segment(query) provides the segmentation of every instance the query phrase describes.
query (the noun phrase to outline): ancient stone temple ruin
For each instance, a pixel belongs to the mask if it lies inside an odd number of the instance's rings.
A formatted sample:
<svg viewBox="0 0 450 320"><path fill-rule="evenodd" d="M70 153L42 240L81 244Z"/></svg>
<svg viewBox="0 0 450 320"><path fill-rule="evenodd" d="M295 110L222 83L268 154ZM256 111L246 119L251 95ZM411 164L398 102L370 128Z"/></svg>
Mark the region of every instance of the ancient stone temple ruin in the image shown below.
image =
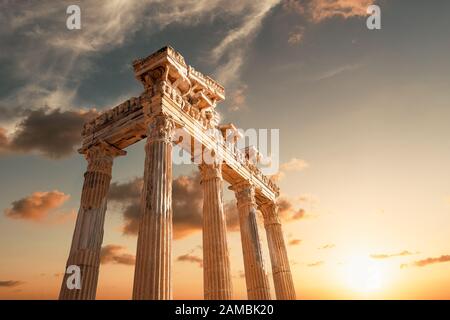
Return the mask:
<svg viewBox="0 0 450 320"><path fill-rule="evenodd" d="M216 108L217 103L225 99L225 90L220 84L189 66L181 55L170 47L164 47L146 58L135 61L133 65L136 77L144 86L143 93L105 112L85 125L82 133L83 141L79 152L85 156L87 163L81 201L66 268L70 266L78 266L81 271L81 289L69 289L66 284L69 274L64 276L59 299L95 299L98 278L108 192L111 179L112 167L115 157L126 155L125 148L145 138L146 153L133 292L133 299L172 299L172 159L173 147L176 143L195 160L201 173L201 187L204 195L203 214L203 282L205 299L225 300L233 297L226 224L222 195L223 179L230 184L237 200L248 299L270 299L269 279L263 261L257 223L257 209L262 213L269 249L274 284L277 299L295 299L294 287L276 201L280 189L263 174L250 156L250 148L240 150L234 146L240 134L232 124L220 124ZM204 161L205 150L213 157L214 161ZM221 137L211 132L220 132Z"/></svg>

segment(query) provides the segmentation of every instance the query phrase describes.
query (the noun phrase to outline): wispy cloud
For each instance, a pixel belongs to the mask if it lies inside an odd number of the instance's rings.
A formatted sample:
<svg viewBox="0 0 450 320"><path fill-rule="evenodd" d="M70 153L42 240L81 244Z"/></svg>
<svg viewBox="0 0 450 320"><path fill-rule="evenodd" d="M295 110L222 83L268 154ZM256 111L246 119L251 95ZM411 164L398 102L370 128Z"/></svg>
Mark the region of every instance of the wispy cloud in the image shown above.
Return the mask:
<svg viewBox="0 0 450 320"><path fill-rule="evenodd" d="M346 65L343 65L327 71L316 77L314 81L321 81L333 78L343 73L355 70L361 67L363 65L359 64L350 64Z"/></svg>
<svg viewBox="0 0 450 320"><path fill-rule="evenodd" d="M301 26L297 26L289 33L287 43L292 46L297 45L301 43L304 37L305 33L305 27Z"/></svg>
<svg viewBox="0 0 450 320"><path fill-rule="evenodd" d="M450 262L450 255L443 255L439 257L431 257L424 259L415 261L411 263L407 264L403 264L402 263L401 268L405 268L410 266L415 267L424 267L433 264L441 263Z"/></svg>
<svg viewBox="0 0 450 320"><path fill-rule="evenodd" d="M326 262L322 261L319 261L315 262L307 264L308 267L316 267L321 266Z"/></svg>
<svg viewBox="0 0 450 320"><path fill-rule="evenodd" d="M263 1L253 2L247 7L246 17L240 26L234 29L232 29L212 51L211 54L212 61L216 63L224 58L226 62L217 68L215 73L218 81L225 85L229 85L239 79L240 74L240 70L244 62L249 43L257 33L264 19L273 7L280 3L282 0L261 0Z"/></svg>
<svg viewBox="0 0 450 320"><path fill-rule="evenodd" d="M10 280L6 280L4 281L0 280L0 287L9 288L16 287L23 284L25 282L20 281Z"/></svg>
<svg viewBox="0 0 450 320"><path fill-rule="evenodd" d="M201 268L203 267L203 259L198 256L191 253L186 254L182 255L181 255L177 257L177 261L184 262L188 262L196 264Z"/></svg>
<svg viewBox="0 0 450 320"><path fill-rule="evenodd" d="M212 60L217 67L216 74L226 83L239 76L240 68L245 60L247 45L258 31L262 21L272 7L282 0L266 0L257 2L250 0L235 2L224 0L172 0L168 1L152 0L113 0L96 2L87 0L77 1L82 13L82 30L70 31L66 29L66 15L67 2L41 1L9 1L1 4L0 19L0 42L11 44L1 49L0 58L10 66L12 71L9 76L21 82L21 86L11 91L0 99L0 107L6 106L10 109L20 109L25 107L32 110L43 108L68 110L78 107L76 98L84 79L98 70L93 61L96 57L134 41L137 32L144 30L147 35L161 31L171 25L190 27L203 22L211 23L217 18L229 17L235 27L229 28L220 42L212 46ZM13 121L15 117L9 116L8 121Z"/></svg>
<svg viewBox="0 0 450 320"><path fill-rule="evenodd" d="M289 162L284 163L280 166L281 170L288 171L300 171L308 167L309 165L305 160L296 158L293 158L288 161Z"/></svg>
<svg viewBox="0 0 450 320"><path fill-rule="evenodd" d="M309 165L305 160L297 158L291 158L289 161L281 164L280 167L278 174L272 176L272 179L278 181L284 178L285 177L287 172L298 172L303 170L309 167Z"/></svg>
<svg viewBox="0 0 450 320"><path fill-rule="evenodd" d="M405 250L400 252L391 254L371 254L370 257L374 259L384 259L396 257L407 256L415 254L409 251Z"/></svg>
<svg viewBox="0 0 450 320"><path fill-rule="evenodd" d="M335 245L333 244L328 244L324 245L318 248L319 250L330 249L335 248Z"/></svg>
<svg viewBox="0 0 450 320"><path fill-rule="evenodd" d="M228 108L229 111L241 111L247 107L246 102L246 95L247 85L241 85L241 86L231 91L229 95L229 100L231 101Z"/></svg>
<svg viewBox="0 0 450 320"><path fill-rule="evenodd" d="M375 0L283 0L283 8L288 12L304 16L310 21L314 23L319 23L325 20L337 17L345 19L353 17L367 16L367 7L375 3Z"/></svg>

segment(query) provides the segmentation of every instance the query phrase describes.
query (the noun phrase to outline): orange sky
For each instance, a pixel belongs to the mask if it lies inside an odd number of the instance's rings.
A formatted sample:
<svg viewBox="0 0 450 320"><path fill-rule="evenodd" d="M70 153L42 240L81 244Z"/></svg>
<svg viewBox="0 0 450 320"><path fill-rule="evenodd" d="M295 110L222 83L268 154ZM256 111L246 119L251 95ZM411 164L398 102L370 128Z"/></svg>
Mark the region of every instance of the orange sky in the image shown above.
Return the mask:
<svg viewBox="0 0 450 320"><path fill-rule="evenodd" d="M366 1L320 0L194 1L113 0L94 5L89 1L80 1L83 17L83 29L75 33L65 30L66 2L43 1L0 4L0 293L0 299L57 299L79 205L86 160L76 153L82 124L89 116L142 93L129 64L134 58L143 57L168 44L182 53L188 63L221 82L226 88L227 101L217 106L224 123L232 122L241 128L280 129L280 171L279 178L285 238L298 299L450 299L450 244L448 230L450 223L450 125L450 67L448 38L450 2L427 4L421 1ZM97 298L102 299L130 299L134 272L132 261L136 251L135 211L139 190L135 188L143 174L144 147L142 142L128 148L128 155L115 160L112 182L126 199L111 195L105 226L104 246L114 249L101 266ZM203 295L201 259L201 188L196 189L196 167L192 165L174 166L174 199L192 199L178 206L176 228L183 231L174 242L174 298L179 299L201 299ZM229 241L235 298L246 298L240 237L233 215L234 197L225 184L225 206L230 228ZM382 30L366 29L364 8L371 3L379 4L382 14ZM260 222L260 232L267 271L272 282L264 228Z"/></svg>

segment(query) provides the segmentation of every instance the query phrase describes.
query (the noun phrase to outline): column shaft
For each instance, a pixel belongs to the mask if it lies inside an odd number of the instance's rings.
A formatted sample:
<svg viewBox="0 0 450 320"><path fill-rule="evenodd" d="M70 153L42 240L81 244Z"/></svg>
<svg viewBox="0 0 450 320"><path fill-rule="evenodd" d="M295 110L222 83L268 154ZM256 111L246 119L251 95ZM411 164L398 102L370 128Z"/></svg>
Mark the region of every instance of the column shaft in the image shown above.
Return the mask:
<svg viewBox="0 0 450 320"><path fill-rule="evenodd" d="M260 207L263 214L269 250L272 266L272 272L277 300L296 300L296 294L290 269L288 257L281 224L278 215L277 204L270 202L272 203L265 204Z"/></svg>
<svg viewBox="0 0 450 320"><path fill-rule="evenodd" d="M110 183L113 160L114 156L126 154L125 152L114 148L104 143L100 144L90 148L85 155L88 162L88 167L86 173L82 192L80 208L78 213L69 256L66 267L73 265L79 267L81 271L81 289L70 289L67 285L67 281L70 274L65 273L60 292L59 299L64 300L91 300L95 299L99 272L100 254L103 239L105 214L107 206L107 196Z"/></svg>
<svg viewBox="0 0 450 320"><path fill-rule="evenodd" d="M146 156L144 174L144 183L141 201L141 218L139 228L133 294L133 299L142 300L163 300L172 299L172 229L172 141L173 123L166 115L158 115L151 119L148 125L148 136L146 146Z"/></svg>
<svg viewBox="0 0 450 320"><path fill-rule="evenodd" d="M226 232L226 221L223 209L222 182L221 165L217 164L202 164L200 167L202 178L204 200L203 207L203 263L204 285L204 296L205 300L228 300L232 299L232 287L229 256L228 246Z"/></svg>
<svg viewBox="0 0 450 320"><path fill-rule="evenodd" d="M231 187L235 192L239 214L241 238L242 244L247 291L249 300L271 300L270 291L267 273L265 269L261 248L261 243L258 231L258 227L256 218L257 210L256 212L255 192L254 187L250 184L245 182Z"/></svg>

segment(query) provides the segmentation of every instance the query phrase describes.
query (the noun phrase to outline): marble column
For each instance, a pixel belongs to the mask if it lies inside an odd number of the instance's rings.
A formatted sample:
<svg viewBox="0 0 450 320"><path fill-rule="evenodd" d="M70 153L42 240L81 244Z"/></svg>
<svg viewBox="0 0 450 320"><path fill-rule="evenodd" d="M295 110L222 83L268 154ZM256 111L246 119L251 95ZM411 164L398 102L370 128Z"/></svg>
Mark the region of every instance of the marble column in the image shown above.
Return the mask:
<svg viewBox="0 0 450 320"><path fill-rule="evenodd" d="M257 211L255 196L255 190L253 185L247 182L241 182L230 187L235 193L239 214L241 238L242 244L247 292L249 300L270 300L270 291L267 273L265 269L261 248L261 243L259 235L256 217Z"/></svg>
<svg viewBox="0 0 450 320"><path fill-rule="evenodd" d="M144 174L144 182L141 200L141 213L138 238L133 293L133 299L140 300L165 300L172 299L172 192L172 138L174 130L174 123L167 115L160 114L147 120L147 129L146 156Z"/></svg>
<svg viewBox="0 0 450 320"><path fill-rule="evenodd" d="M105 141L87 149L85 154L88 164L82 191L80 208L78 213L70 251L66 269L70 266L76 266L80 268L81 274L81 289L69 289L67 281L70 274L65 273L62 284L59 297L60 300L95 300L99 272L100 254L103 239L105 214L107 207L107 196L110 184L113 162L113 158L117 156L126 154L126 152L109 145Z"/></svg>
<svg viewBox="0 0 450 320"><path fill-rule="evenodd" d="M226 221L223 208L223 198L221 164L203 164L199 166L201 174L201 181L203 188L203 262L204 288L204 296L205 300L228 300L232 299L232 287L229 254L227 239Z"/></svg>
<svg viewBox="0 0 450 320"><path fill-rule="evenodd" d="M295 300L296 298L295 290L289 264L289 262L281 224L278 214L278 208L275 202L268 202L259 206L263 215L272 267L272 272L277 300Z"/></svg>

